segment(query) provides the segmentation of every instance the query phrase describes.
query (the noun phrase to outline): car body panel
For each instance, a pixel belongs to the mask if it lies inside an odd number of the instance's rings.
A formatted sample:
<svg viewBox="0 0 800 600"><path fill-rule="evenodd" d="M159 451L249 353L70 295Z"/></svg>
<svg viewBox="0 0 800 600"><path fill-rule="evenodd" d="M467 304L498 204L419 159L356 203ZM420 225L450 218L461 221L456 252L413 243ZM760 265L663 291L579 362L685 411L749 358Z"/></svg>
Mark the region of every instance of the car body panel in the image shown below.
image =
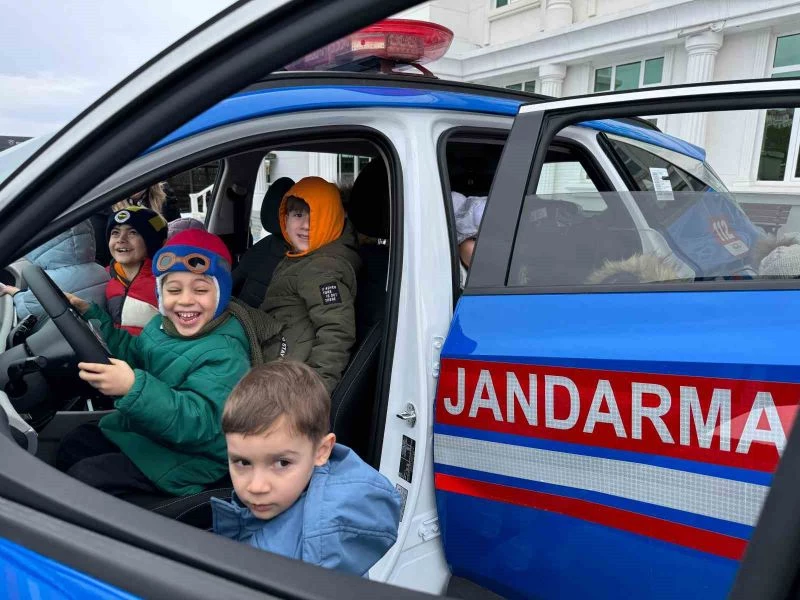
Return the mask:
<svg viewBox="0 0 800 600"><path fill-rule="evenodd" d="M446 555L453 571L507 597L567 598L672 597L724 598L730 593L774 480L796 416L800 394L800 357L795 341L800 323L795 309L800 290L763 284L732 291L690 282L659 288L655 283L592 289L581 281L572 286L528 287L511 280L500 282L516 241L493 229L501 214L517 216L523 210L526 189L540 176L535 165L530 176L498 180L525 161L540 165L553 136L569 134L552 123L608 122L613 117L660 113L645 106L645 91L600 98L599 105L610 104L605 116L590 98L560 100L522 107L511 131L486 210L473 268L484 258L494 271L495 287L468 281L443 348L434 424L434 476ZM729 217L743 237L754 227L723 191L697 205L703 220L730 205ZM668 91L677 113L682 99L691 110L694 94L713 97L724 85ZM700 161L696 146L668 149ZM621 103L629 96L639 113ZM619 135L614 129L594 126L594 130ZM663 102L662 94L652 91L653 102ZM508 254L498 251L501 235ZM740 89L755 94L753 86L741 85Z"/></svg>
<svg viewBox="0 0 800 600"><path fill-rule="evenodd" d="M134 600L135 596L86 575L0 537L0 571L5 573L5 585L4 590L8 597L24 599L57 600L66 597L90 598L100 600Z"/></svg>

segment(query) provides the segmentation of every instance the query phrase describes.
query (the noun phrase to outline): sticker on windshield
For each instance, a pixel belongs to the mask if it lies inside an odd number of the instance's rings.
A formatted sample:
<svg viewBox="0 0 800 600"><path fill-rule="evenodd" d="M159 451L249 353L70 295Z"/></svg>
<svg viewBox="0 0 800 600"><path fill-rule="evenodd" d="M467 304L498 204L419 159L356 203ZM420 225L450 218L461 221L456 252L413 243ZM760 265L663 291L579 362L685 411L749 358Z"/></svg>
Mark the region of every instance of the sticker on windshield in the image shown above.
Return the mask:
<svg viewBox="0 0 800 600"><path fill-rule="evenodd" d="M673 191L668 171L664 168L651 167L649 170L658 201L673 201L674 199Z"/></svg>

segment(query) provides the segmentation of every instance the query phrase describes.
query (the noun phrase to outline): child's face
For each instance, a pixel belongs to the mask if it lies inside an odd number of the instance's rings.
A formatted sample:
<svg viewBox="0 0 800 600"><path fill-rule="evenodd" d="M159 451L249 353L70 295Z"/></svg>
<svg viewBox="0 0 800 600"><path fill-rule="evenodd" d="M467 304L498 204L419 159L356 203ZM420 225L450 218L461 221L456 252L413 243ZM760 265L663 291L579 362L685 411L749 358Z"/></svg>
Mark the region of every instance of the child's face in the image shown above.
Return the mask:
<svg viewBox="0 0 800 600"><path fill-rule="evenodd" d="M335 434L325 435L317 445L310 438L295 433L282 416L267 432L252 435L226 434L231 479L238 498L251 510L256 518L266 520L274 518L292 506L305 490L312 476L314 467L325 465L335 443Z"/></svg>
<svg viewBox="0 0 800 600"><path fill-rule="evenodd" d="M298 252L305 252L309 247L309 234L310 212L301 210L287 211L286 218L286 230L289 242L294 250Z"/></svg>
<svg viewBox="0 0 800 600"><path fill-rule="evenodd" d="M216 286L211 278L207 276L188 272L175 272L166 274L162 284L162 303L164 314L173 324L181 336L191 336L199 332L202 327L212 320L216 310L217 296Z"/></svg>
<svg viewBox="0 0 800 600"><path fill-rule="evenodd" d="M147 250L145 242L141 235L134 229L130 225L115 225L111 231L109 239L109 250L114 260L124 266L132 266L140 264L144 261L147 256Z"/></svg>

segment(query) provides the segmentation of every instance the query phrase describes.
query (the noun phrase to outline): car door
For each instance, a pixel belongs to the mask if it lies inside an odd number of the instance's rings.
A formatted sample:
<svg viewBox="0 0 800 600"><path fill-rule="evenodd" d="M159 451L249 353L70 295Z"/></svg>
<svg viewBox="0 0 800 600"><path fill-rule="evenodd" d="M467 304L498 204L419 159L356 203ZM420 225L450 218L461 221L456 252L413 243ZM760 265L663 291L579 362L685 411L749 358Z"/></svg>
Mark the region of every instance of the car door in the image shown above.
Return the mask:
<svg viewBox="0 0 800 600"><path fill-rule="evenodd" d="M330 571L254 550L162 518L79 484L44 464L20 447L19 430L9 427L7 411L0 411L0 560L5 591L12 597L41 597L54 594L104 598L145 597L200 598L268 597L325 598L423 597L417 593ZM203 110L266 73L358 27L414 4L409 1L344 0L323 2L254 0L235 4L131 75L50 139L0 184L0 256L6 265L33 233L42 229L95 186L154 143Z"/></svg>
<svg viewBox="0 0 800 600"><path fill-rule="evenodd" d="M767 275L769 259L785 253L761 255L762 242L791 245L795 214L766 208L792 202L792 196L763 196L754 185L742 193L746 214L723 184L713 185L705 160L718 159L733 182L758 161L765 109L799 106L800 81L762 81L670 88L558 100L520 108L493 183L468 280L443 349L434 428L435 485L445 552L453 574L508 597L581 598L787 597L796 578L797 490L790 483L800 447L792 429L800 386L800 358L795 339L800 328L798 272ZM730 124L705 137L709 151L668 136L657 142L669 160L647 164L645 137L634 132L622 140L606 132L593 132L594 162L611 160L614 191L601 194L606 211L577 210L569 191L555 197L542 196L539 186L553 140L571 130L588 130L604 119L621 119L664 114L671 131L705 131L706 123ZM790 214L771 230L758 222L766 214ZM627 155L614 146L618 141L636 150ZM679 168L695 156L694 171Z"/></svg>

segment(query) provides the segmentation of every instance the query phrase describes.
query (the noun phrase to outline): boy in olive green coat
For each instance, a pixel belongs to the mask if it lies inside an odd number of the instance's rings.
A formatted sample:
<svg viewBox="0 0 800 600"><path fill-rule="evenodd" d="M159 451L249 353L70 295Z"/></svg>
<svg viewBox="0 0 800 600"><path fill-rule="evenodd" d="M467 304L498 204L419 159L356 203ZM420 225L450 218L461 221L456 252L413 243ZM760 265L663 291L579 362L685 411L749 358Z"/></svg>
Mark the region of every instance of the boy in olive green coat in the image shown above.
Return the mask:
<svg viewBox="0 0 800 600"><path fill-rule="evenodd" d="M290 243L291 249L276 268L261 308L281 324L281 335L275 337L263 352L266 361L281 357L291 358L306 363L320 375L329 393L334 389L348 363L356 335L354 304L356 293L356 274L361 265L355 231L346 219L338 188L320 177L306 177L292 186L284 196L279 209L280 222L284 238Z"/></svg>
<svg viewBox="0 0 800 600"><path fill-rule="evenodd" d="M100 319L103 336L115 357L110 365L79 363L80 377L105 394L117 397L114 412L102 418L98 425L84 425L67 435L58 450L57 467L85 483L118 496L132 491L159 492L178 496L198 493L227 474L226 444L221 429L221 415L225 399L250 366L248 339L239 322L228 311L231 289L231 257L223 242L216 236L201 230L188 230L173 236L153 258L153 271L156 276L160 315L151 319L138 338L114 327L110 316L97 307L72 296L71 301L88 318Z"/></svg>

